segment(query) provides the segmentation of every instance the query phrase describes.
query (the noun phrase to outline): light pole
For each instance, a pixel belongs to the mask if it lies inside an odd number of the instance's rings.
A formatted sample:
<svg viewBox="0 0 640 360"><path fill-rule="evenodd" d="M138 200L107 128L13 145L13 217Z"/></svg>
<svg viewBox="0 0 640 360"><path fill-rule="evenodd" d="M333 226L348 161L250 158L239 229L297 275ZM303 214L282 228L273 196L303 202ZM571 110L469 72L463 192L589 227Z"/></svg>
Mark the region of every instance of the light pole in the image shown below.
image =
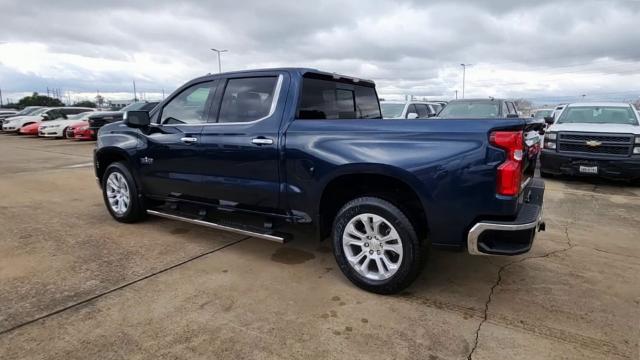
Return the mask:
<svg viewBox="0 0 640 360"><path fill-rule="evenodd" d="M462 63L459 65L461 65L463 69L463 73L462 90L462 99L466 98L465 97L465 84L466 72L466 68L467 66L471 66L473 64L468 64Z"/></svg>
<svg viewBox="0 0 640 360"><path fill-rule="evenodd" d="M220 72L221 74L221 53L229 51L225 49L219 49L211 48L211 50L217 53L218 61L219 74Z"/></svg>

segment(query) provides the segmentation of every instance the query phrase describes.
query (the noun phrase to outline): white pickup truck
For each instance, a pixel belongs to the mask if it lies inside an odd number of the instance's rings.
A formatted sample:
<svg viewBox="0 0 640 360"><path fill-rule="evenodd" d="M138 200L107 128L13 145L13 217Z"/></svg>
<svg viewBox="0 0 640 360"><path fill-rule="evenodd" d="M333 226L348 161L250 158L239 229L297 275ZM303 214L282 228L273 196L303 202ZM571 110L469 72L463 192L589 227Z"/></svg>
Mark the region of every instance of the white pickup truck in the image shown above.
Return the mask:
<svg viewBox="0 0 640 360"><path fill-rule="evenodd" d="M560 114L554 118L546 117L545 121L550 124L545 135L542 153L540 157L541 167L540 172L543 177L562 174L571 175L595 175L607 178L621 179L635 181L640 180L640 116L637 111L632 105L625 103L574 103L566 105Z"/></svg>

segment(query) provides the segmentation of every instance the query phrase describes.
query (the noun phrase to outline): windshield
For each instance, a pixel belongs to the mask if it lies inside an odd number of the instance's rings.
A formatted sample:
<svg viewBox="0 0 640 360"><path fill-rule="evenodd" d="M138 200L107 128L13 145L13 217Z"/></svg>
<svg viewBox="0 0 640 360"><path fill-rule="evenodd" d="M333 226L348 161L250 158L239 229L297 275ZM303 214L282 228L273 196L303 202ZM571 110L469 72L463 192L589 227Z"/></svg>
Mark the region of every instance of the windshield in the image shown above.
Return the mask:
<svg viewBox="0 0 640 360"><path fill-rule="evenodd" d="M34 109L36 110L28 114L30 116L36 116L41 114L50 109L46 108L40 108L38 109Z"/></svg>
<svg viewBox="0 0 640 360"><path fill-rule="evenodd" d="M499 115L499 103L491 101L459 101L455 102L452 102L445 106L443 110L437 115L442 118L497 118Z"/></svg>
<svg viewBox="0 0 640 360"><path fill-rule="evenodd" d="M551 116L553 110L539 110L534 113L534 118L538 119L542 119L545 117Z"/></svg>
<svg viewBox="0 0 640 360"><path fill-rule="evenodd" d="M567 107L562 113L557 122L558 124L565 123L597 123L620 124L638 125L638 121L631 107L609 106L580 106L576 107Z"/></svg>
<svg viewBox="0 0 640 360"><path fill-rule="evenodd" d="M405 106L405 104L392 103L381 103L381 107L382 113L383 118L396 118L401 117L403 111Z"/></svg>
<svg viewBox="0 0 640 360"><path fill-rule="evenodd" d="M16 116L20 116L31 115L38 110L42 109L37 107L35 108L26 108L15 114Z"/></svg>

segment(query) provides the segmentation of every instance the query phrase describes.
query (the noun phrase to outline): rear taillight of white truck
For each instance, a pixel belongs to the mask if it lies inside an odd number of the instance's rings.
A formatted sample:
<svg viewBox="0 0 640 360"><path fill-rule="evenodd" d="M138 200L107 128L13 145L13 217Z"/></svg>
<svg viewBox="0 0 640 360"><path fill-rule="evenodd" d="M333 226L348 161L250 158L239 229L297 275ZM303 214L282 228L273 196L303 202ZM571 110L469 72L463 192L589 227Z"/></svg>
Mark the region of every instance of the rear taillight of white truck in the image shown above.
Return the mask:
<svg viewBox="0 0 640 360"><path fill-rule="evenodd" d="M522 131L495 131L490 134L490 144L506 151L506 159L497 169L497 179L496 190L497 194L507 196L515 196L519 194L521 185L523 166L523 152L524 144Z"/></svg>

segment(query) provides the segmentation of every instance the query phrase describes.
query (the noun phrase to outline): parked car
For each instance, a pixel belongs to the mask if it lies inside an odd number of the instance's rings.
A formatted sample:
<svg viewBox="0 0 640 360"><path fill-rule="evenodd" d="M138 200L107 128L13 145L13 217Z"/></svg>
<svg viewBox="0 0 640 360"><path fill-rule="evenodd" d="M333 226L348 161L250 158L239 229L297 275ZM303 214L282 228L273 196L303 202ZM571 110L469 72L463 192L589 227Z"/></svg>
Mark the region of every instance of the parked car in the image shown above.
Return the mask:
<svg viewBox="0 0 640 360"><path fill-rule="evenodd" d="M9 118L20 116L24 116L29 115L42 108L42 106L28 106L23 109L15 113L11 114L0 114L0 123L4 123L4 119L5 120Z"/></svg>
<svg viewBox="0 0 640 360"><path fill-rule="evenodd" d="M380 105L383 117L393 119L406 119L427 118L435 116L436 112L432 106L428 102L414 101L381 101Z"/></svg>
<svg viewBox="0 0 640 360"><path fill-rule="evenodd" d="M70 139L81 140L95 140L95 134L89 127L88 119L87 121L81 121L71 124L67 129L67 133L66 137Z"/></svg>
<svg viewBox="0 0 640 360"><path fill-rule="evenodd" d="M89 117L89 134L91 134L92 138L95 139L97 133L100 128L105 125L109 123L121 121L123 116L124 112L137 110L144 111L149 111L153 109L160 102L136 102L128 105L119 111L102 112L93 116Z"/></svg>
<svg viewBox="0 0 640 360"><path fill-rule="evenodd" d="M454 118L458 119L471 118L516 118L520 117L514 102L502 99L490 98L482 99L460 99L450 101L447 105L438 115L439 118Z"/></svg>
<svg viewBox="0 0 640 360"><path fill-rule="evenodd" d="M38 128L41 126L42 122L36 122L24 126L19 129L18 133L21 135L28 135L37 136L38 134Z"/></svg>
<svg viewBox="0 0 640 360"><path fill-rule="evenodd" d="M533 175L533 168L523 136L527 124L523 118L447 120L383 120L374 82L310 69L272 69L207 75L186 83L150 112L126 111L123 122L106 125L99 130L94 157L95 173L102 190L104 202L111 216L119 222L135 222L150 214L280 242L290 239L291 227L312 230L321 239L331 235L335 259L345 276L360 288L379 293L394 293L409 285L421 271L429 247L466 248L471 254L514 255L528 252L537 231L544 228L541 217L544 183Z"/></svg>
<svg viewBox="0 0 640 360"><path fill-rule="evenodd" d="M640 179L640 117L637 110L631 104L621 103L576 103L567 105L557 119L546 118L551 124L545 135L544 148L540 157L541 167L540 172L543 177L562 174L569 175L587 175L618 179L635 180Z"/></svg>
<svg viewBox="0 0 640 360"><path fill-rule="evenodd" d="M72 115L66 116L66 118L59 119L51 121L40 123L37 132L38 136L45 137L66 138L68 133L67 130L69 126L75 124L79 122L83 122L88 123L88 118L95 114L100 114L96 111L90 111Z"/></svg>
<svg viewBox="0 0 640 360"><path fill-rule="evenodd" d="M8 118L3 121L3 131L19 133L20 129L25 126L44 121L50 121L66 117L68 115L76 114L88 111L95 111L91 108L75 107L54 107L52 108L42 108L35 111L30 115Z"/></svg>
<svg viewBox="0 0 640 360"><path fill-rule="evenodd" d="M15 116L18 112L17 110L10 109L6 109L0 108L0 120L4 119L11 116Z"/></svg>

